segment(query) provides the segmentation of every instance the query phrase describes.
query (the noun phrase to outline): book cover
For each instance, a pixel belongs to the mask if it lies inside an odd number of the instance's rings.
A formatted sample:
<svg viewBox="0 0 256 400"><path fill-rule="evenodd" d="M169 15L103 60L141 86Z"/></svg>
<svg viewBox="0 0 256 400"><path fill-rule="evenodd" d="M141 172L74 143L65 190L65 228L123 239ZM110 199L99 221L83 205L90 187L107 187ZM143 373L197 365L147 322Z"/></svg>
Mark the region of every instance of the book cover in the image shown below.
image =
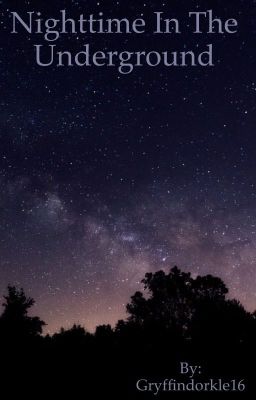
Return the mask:
<svg viewBox="0 0 256 400"><path fill-rule="evenodd" d="M256 111L256 6L254 0L166 0L160 1L62 0L2 0L0 30L1 34L0 195L0 334L1 364L0 387L8 389L9 396L71 398L163 399L203 397L245 398L255 390L256 276L256 145L255 133Z"/></svg>

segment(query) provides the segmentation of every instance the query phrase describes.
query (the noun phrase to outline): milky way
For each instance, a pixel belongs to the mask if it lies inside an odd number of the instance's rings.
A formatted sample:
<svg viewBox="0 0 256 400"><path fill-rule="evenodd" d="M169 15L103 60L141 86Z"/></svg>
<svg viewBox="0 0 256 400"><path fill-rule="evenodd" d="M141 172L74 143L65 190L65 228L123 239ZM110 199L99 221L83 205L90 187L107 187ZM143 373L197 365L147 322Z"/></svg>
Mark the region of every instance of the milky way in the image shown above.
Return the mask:
<svg viewBox="0 0 256 400"><path fill-rule="evenodd" d="M229 288L230 296L238 298L250 311L256 308L255 284L256 280L256 160L255 118L256 104L255 55L250 47L254 33L253 2L237 0L223 7L223 2L190 1L190 7L213 8L220 15L238 18L240 25L239 33L229 38L210 38L217 48L218 62L215 68L189 68L174 72L160 68L156 70L142 68L125 77L110 69L72 70L55 68L43 69L35 66L31 47L38 37L11 36L8 31L10 10L23 11L40 10L50 16L63 8L63 1L49 6L40 1L25 1L23 5L13 0L2 12L1 62L0 169L0 293L4 293L8 283L24 287L25 291L36 299L35 312L48 323L46 330L52 332L78 321L91 331L97 324L114 323L125 315L125 305L133 293L141 288L141 280L147 271L166 270L175 265L194 274L212 274L220 276ZM70 12L84 13L85 3L88 12L102 11L112 18L116 16L145 17L157 9L176 13L181 18L188 6L186 1L162 2L147 1L139 6L134 2L124 5L114 1L95 2L74 1L65 3ZM126 46L152 46L161 46L161 40L146 36L138 39L134 36L125 40ZM121 46L116 35L90 39L94 46ZM67 36L67 41L74 50L80 45ZM200 44L208 43L209 38L199 38ZM187 38L187 45L194 45L192 38Z"/></svg>

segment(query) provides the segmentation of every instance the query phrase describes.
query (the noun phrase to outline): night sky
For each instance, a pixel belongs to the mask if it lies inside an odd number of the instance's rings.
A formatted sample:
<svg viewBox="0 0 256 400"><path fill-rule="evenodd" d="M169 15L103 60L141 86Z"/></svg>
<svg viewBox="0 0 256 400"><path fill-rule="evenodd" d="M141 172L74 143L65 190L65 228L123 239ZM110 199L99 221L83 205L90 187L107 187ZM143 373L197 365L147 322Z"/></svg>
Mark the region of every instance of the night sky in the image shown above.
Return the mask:
<svg viewBox="0 0 256 400"><path fill-rule="evenodd" d="M133 293L141 288L140 282L147 271L167 270L175 265L194 274L213 274L221 277L230 289L230 296L238 298L248 310L256 309L256 100L256 4L254 0L206 1L68 1L21 1L1 1L0 127L0 295L5 294L8 283L21 287L37 301L33 311L47 322L46 332L52 332L79 322L90 330L103 323L114 323L125 315L125 305ZM94 48L142 50L188 48L214 43L216 67L159 68L139 67L128 75L119 74L116 68L40 67L36 65L33 44L44 42L39 35L29 35L22 31L17 35L10 35L10 11L39 11L49 18L55 16L65 7L71 15L103 12L108 17L150 18L153 11L164 11L169 16L182 18L188 11L213 9L217 16L235 18L239 21L239 33L231 35L191 35L156 37L150 34L139 35L67 35L58 42L64 48L79 50L83 44L90 43Z"/></svg>

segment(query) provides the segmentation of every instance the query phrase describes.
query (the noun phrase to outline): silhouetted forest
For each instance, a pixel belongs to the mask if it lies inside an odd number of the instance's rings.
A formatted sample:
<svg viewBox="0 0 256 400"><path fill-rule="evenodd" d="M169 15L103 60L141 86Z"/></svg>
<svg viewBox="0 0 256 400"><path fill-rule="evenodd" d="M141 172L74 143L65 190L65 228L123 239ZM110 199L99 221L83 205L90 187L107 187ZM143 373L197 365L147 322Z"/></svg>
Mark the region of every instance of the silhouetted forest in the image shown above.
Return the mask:
<svg viewBox="0 0 256 400"><path fill-rule="evenodd" d="M93 335L80 325L75 325L70 329L61 328L59 332L51 336L42 334L45 323L37 316L31 316L30 308L34 305L34 300L26 296L23 290L9 285L4 301L0 324L1 364L3 368L2 383L6 383L10 393L23 393L29 397L44 393L44 398L50 398L54 394L70 393L72 399L78 397L78 390L86 398L92 399L97 393L118 398L153 398L155 394L136 390L136 382L140 379L148 379L152 382L159 382L166 378L174 378L184 382L188 377L180 375L179 367L181 360L202 367L200 381L216 378L244 380L247 390L242 393L231 393L232 397L238 395L245 397L247 392L252 393L255 376L254 362L255 358L256 313L250 313L236 300L228 299L228 289L220 278L209 275L193 278L190 273L182 272L175 266L167 274L162 271L146 274L143 280L144 292L135 292L127 306L127 319L118 321L114 329L109 325L102 325L97 327ZM175 393L159 393L158 397L171 398ZM192 392L185 395L192 396Z"/></svg>

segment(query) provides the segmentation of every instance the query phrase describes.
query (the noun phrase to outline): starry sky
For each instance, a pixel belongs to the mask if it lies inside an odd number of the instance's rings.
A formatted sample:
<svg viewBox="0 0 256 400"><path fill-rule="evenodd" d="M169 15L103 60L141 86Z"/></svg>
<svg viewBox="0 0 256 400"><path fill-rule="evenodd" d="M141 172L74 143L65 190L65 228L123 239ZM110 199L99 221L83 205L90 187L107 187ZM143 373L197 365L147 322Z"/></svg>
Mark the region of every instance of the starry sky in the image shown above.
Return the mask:
<svg viewBox="0 0 256 400"><path fill-rule="evenodd" d="M222 0L186 1L95 1L87 0L46 2L5 0L1 2L0 119L0 295L4 294L8 284L21 286L37 300L34 310L47 324L46 332L52 332L79 322L91 331L97 324L114 323L125 315L125 305L133 293L141 288L140 282L147 271L166 270L175 265L196 275L209 273L220 276L230 289L230 296L238 298L248 310L256 310L256 140L255 133L256 111L256 3L252 0L233 0L223 4ZM169 16L181 18L188 11L213 9L217 16L238 19L239 33L232 35L202 35L198 38L191 35L156 37L152 35L107 35L67 36L59 40L62 46L78 50L86 42L98 49L174 49L178 46L184 49L213 43L215 47L215 68L138 68L128 75L122 75L114 68L41 68L35 65L33 44L41 42L38 35L10 35L10 11L39 11L49 18L65 8L73 15L102 12L109 17L147 18L155 11L163 11Z"/></svg>

